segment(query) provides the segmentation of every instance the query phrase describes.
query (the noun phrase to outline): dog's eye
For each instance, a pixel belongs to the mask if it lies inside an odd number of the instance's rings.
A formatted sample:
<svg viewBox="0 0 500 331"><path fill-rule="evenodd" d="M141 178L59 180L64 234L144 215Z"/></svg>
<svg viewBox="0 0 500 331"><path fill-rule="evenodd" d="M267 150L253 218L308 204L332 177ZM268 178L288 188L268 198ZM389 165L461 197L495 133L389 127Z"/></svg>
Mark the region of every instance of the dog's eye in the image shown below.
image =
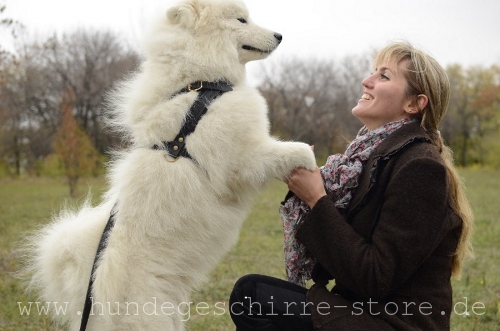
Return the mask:
<svg viewBox="0 0 500 331"><path fill-rule="evenodd" d="M244 18L238 18L238 21L244 24L248 23L247 22Z"/></svg>

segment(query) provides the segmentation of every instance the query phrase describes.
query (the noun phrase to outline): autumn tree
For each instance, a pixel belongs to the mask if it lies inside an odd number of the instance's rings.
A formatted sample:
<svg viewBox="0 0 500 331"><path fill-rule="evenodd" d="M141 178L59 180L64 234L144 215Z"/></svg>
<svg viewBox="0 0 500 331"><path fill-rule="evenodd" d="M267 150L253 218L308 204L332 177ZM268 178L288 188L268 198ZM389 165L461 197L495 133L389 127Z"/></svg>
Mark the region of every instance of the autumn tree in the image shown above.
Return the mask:
<svg viewBox="0 0 500 331"><path fill-rule="evenodd" d="M476 92L476 96L471 104L471 108L475 110L475 120L476 124L474 137L477 148L475 156L479 164L485 164L488 157L494 154L498 157L498 149L492 150L493 145L498 146L498 143L494 145L490 144L498 139L500 123L500 66L491 66L491 67L481 70L476 81L480 88ZM496 139L490 141L487 137L495 137Z"/></svg>
<svg viewBox="0 0 500 331"><path fill-rule="evenodd" d="M78 125L73 113L74 109L75 97L74 92L68 87L64 92L62 98L62 117L61 124L57 130L54 139L54 148L63 165L65 174L69 184L70 196L74 196L76 192L77 183L80 177L91 174L93 168L95 167L98 160L98 154L96 150L92 145L88 137L85 133Z"/></svg>
<svg viewBox="0 0 500 331"><path fill-rule="evenodd" d="M0 130L0 160L6 160L12 173L26 172L30 174L39 174L40 165L47 156L53 153L53 136L61 121L61 96L67 86L75 92L74 115L81 128L85 130L93 145L102 153L108 151L113 142L119 143L112 133L103 129L104 118L103 109L106 94L119 79L134 68L139 59L137 53L122 43L117 36L104 31L97 32L78 30L77 32L64 34L62 37L56 36L43 40L31 38L27 35L16 39L14 52L0 52Z"/></svg>
<svg viewBox="0 0 500 331"><path fill-rule="evenodd" d="M316 151L322 154L330 154L344 149L348 140L353 138L361 126L360 122L351 114L351 110L361 95L361 79L367 74L369 62L366 57L347 57L339 61L320 59L289 58L269 65L262 65L261 83L259 89L268 102L270 118L273 132L287 139L299 140L315 145Z"/></svg>
<svg viewBox="0 0 500 331"><path fill-rule="evenodd" d="M18 64L15 57L11 52L0 45L0 164L6 165L5 168L10 170L9 173L19 176L21 173L21 156L23 153L23 137L19 125L22 121L22 116L13 111L13 104L9 99L6 91L10 89L13 83L12 74L15 70ZM6 6L5 1L0 0L0 31L4 37L10 37L15 38L18 30L24 27L18 22L5 15Z"/></svg>
<svg viewBox="0 0 500 331"><path fill-rule="evenodd" d="M76 119L81 127L87 134L96 148L101 153L107 152L113 138L103 127L106 95L117 81L121 79L138 65L139 59L137 52L132 49L116 35L109 31L85 30L79 29L73 32L64 34L60 37L54 36L46 41L43 45L44 57L47 65L53 70L55 77L65 86L71 87L75 94L74 107Z"/></svg>
<svg viewBox="0 0 500 331"><path fill-rule="evenodd" d="M4 0L0 0L0 29L3 30L8 31L14 38L16 35L16 33L18 29L23 29L24 27L20 22L9 17L5 15L6 6L5 2L7 2ZM1 45L0 48L1 50Z"/></svg>
<svg viewBox="0 0 500 331"><path fill-rule="evenodd" d="M465 166L475 163L480 164L485 164L485 152L488 148L486 137L498 131L498 114L500 110L500 71L497 65L487 68L476 66L466 68L457 64L448 67L447 71L451 85L451 99L448 113L444 120L442 129L445 139L455 152L458 164Z"/></svg>

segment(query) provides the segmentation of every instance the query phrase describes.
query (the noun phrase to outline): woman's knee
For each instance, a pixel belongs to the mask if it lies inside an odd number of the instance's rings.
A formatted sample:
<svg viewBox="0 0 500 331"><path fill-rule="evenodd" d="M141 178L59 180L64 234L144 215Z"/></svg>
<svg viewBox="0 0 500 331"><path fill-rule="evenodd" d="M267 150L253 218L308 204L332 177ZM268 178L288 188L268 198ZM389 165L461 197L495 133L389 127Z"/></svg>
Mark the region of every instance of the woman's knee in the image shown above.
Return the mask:
<svg viewBox="0 0 500 331"><path fill-rule="evenodd" d="M250 274L242 277L235 283L230 298L230 314L233 321L237 327L237 330L253 330L257 328L260 330L277 330L273 324L272 321L267 318L261 313L252 313L252 307L246 299L254 296L256 289L256 284L262 280L262 276Z"/></svg>
<svg viewBox="0 0 500 331"><path fill-rule="evenodd" d="M244 276L237 280L234 286L230 296L230 304L243 302L245 297L252 297L255 292L256 283L260 277L260 275L249 274Z"/></svg>

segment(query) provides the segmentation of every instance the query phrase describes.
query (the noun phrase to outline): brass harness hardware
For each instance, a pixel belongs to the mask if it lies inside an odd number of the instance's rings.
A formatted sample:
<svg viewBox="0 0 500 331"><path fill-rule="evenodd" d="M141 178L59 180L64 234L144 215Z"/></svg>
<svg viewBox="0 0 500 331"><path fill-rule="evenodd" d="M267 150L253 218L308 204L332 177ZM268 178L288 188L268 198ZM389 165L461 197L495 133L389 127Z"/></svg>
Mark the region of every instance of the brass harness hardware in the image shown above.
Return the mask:
<svg viewBox="0 0 500 331"><path fill-rule="evenodd" d="M200 81L200 86L196 88L192 88L191 84L188 85L188 91L194 91L194 92L198 91L203 88L203 83L204 82Z"/></svg>
<svg viewBox="0 0 500 331"><path fill-rule="evenodd" d="M175 162L180 158L176 157L172 158L168 153L165 156L165 157L168 163L169 162L173 163ZM184 138L183 137L179 137L177 141L180 143L182 143L184 142ZM176 152L179 148L179 146L175 145L173 148Z"/></svg>

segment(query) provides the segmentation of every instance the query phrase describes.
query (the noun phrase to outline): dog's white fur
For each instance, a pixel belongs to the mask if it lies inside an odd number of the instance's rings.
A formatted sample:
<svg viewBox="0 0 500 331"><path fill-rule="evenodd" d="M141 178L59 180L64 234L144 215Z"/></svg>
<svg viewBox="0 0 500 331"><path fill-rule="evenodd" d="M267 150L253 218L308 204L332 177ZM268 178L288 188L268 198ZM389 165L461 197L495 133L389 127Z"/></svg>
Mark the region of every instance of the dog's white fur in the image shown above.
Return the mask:
<svg viewBox="0 0 500 331"><path fill-rule="evenodd" d="M100 257L93 290L94 309L86 330L184 330L182 316L169 307L189 302L190 292L201 285L223 256L237 241L240 229L256 193L272 178L285 179L296 167L316 168L313 152L307 144L280 141L270 136L266 102L256 89L245 85L245 62L264 58L280 44L275 33L255 25L249 18L245 6L237 0L187 0L169 10L146 41L145 60L139 72L119 87L114 99L115 125L129 136L132 146L110 165L110 188L102 204L96 207L84 206L78 212L65 211L30 241L32 258L29 268L34 273L30 285L41 292L42 300L68 304L66 315L54 317L71 330L78 330L90 274L97 246L113 205L118 201L116 223L111 232L107 248ZM195 81L216 81L225 78L234 85L233 91L224 94L213 102L193 133L186 138L186 147L196 162L184 157L173 163L165 151L151 149L154 144L174 140L197 93L191 92L171 97L175 92ZM261 51L246 49L248 45Z"/></svg>

